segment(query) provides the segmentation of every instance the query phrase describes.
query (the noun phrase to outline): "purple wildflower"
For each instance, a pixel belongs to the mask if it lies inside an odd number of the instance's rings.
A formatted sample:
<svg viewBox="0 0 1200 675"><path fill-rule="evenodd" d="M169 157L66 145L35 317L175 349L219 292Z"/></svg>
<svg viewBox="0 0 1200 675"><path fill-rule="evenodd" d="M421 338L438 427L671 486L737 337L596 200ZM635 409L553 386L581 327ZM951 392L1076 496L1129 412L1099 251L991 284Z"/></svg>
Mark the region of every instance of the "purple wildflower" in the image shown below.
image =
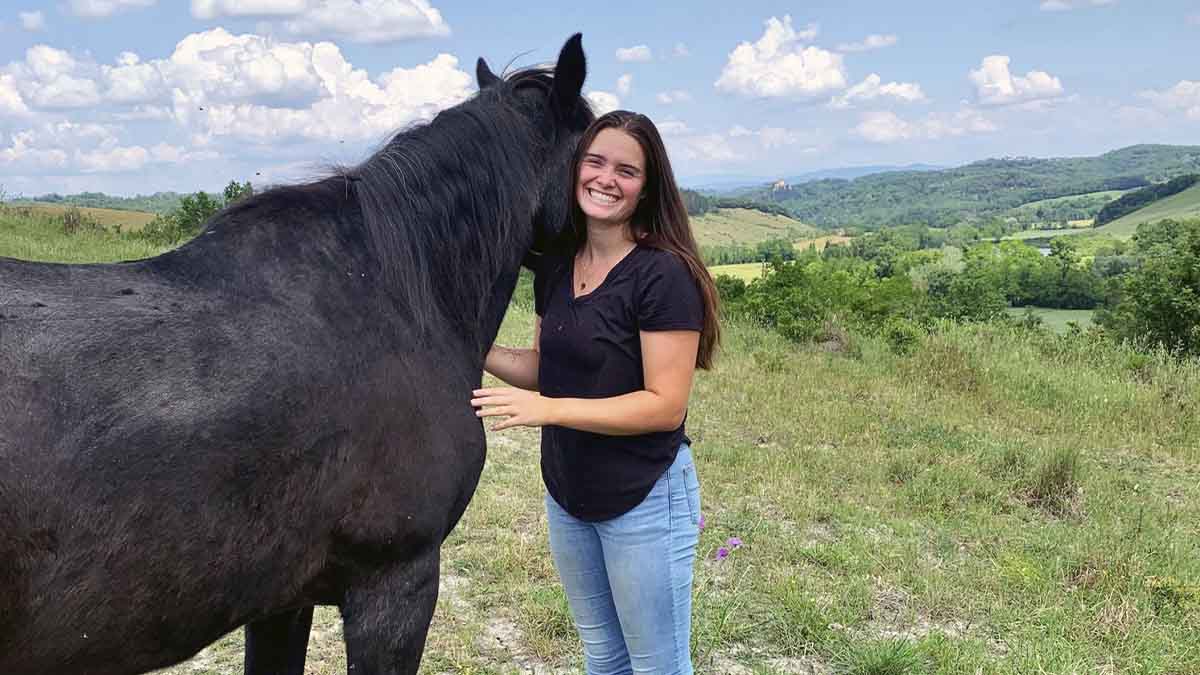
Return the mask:
<svg viewBox="0 0 1200 675"><path fill-rule="evenodd" d="M736 537L732 537L727 540L726 545L730 550L736 549L741 547L743 542L740 538Z"/></svg>
<svg viewBox="0 0 1200 675"><path fill-rule="evenodd" d="M700 514L698 525L699 529L702 530L705 528L705 524L706 524L705 518L703 514Z"/></svg>
<svg viewBox="0 0 1200 675"><path fill-rule="evenodd" d="M719 547L716 552L716 559L721 560L725 559L729 554L730 550L725 547Z"/></svg>

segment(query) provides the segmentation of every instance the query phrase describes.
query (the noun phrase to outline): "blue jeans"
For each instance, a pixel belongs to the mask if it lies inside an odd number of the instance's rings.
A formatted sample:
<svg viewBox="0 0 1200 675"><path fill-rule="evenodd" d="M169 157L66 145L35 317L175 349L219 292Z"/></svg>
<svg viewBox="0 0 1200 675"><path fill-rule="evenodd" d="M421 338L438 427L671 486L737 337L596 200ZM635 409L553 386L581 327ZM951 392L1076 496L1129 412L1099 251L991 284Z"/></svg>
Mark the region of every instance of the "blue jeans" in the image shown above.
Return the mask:
<svg viewBox="0 0 1200 675"><path fill-rule="evenodd" d="M581 521L564 511L552 497L546 495L550 548L584 647L588 675L651 673L655 675L693 675L690 653L691 596L695 553L699 537L700 499L699 484L689 447L684 443L671 467L659 478L646 498L631 511L610 520L598 522Z"/></svg>

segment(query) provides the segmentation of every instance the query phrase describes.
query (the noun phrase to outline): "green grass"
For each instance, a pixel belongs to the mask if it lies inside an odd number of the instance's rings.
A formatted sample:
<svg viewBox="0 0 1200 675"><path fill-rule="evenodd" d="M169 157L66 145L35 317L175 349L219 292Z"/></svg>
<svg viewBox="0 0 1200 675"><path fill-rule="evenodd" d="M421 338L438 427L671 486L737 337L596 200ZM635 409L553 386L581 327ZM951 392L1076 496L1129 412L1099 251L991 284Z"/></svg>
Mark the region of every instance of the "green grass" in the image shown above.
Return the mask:
<svg viewBox="0 0 1200 675"><path fill-rule="evenodd" d="M65 233L61 215L42 210L23 207L0 207L0 256L47 262L111 262L146 258L163 252L166 248L153 245L128 235L115 233L112 229L87 229L71 234Z"/></svg>
<svg viewBox="0 0 1200 675"><path fill-rule="evenodd" d="M1148 222L1155 222L1165 219L1184 219L1200 217L1200 183L1179 193L1152 203L1145 207L1093 230L1095 232L1126 239L1132 237L1136 232L1137 225Z"/></svg>
<svg viewBox="0 0 1200 675"><path fill-rule="evenodd" d="M755 244L762 241L781 238L793 240L816 236L818 232L815 228L788 217L764 213L754 209L717 209L703 215L690 217L690 222L699 245Z"/></svg>
<svg viewBox="0 0 1200 675"><path fill-rule="evenodd" d="M1094 310L1062 309L1038 307L1012 307L1007 310L1010 315L1018 318L1025 315L1028 311L1041 318L1045 326L1056 333L1062 334L1066 332L1072 322L1085 329L1092 325L1093 321Z"/></svg>
<svg viewBox="0 0 1200 675"><path fill-rule="evenodd" d="M1036 211L1039 207L1052 206L1085 198L1100 198L1109 201L1113 200L1125 194L1128 190L1110 190L1108 191L1100 191L1034 201L1023 204L1011 210L1014 211Z"/></svg>
<svg viewBox="0 0 1200 675"><path fill-rule="evenodd" d="M903 356L870 337L854 336L855 349L840 353L792 343L751 324L733 319L724 325L724 350L715 369L696 377L688 420L701 482L707 526L700 538L694 592L693 655L699 674L824 672L839 673L1200 673L1200 365L1097 342L997 325L940 327ZM548 552L535 429L489 434L488 462L471 506L443 549L443 586L421 673L581 672L581 653ZM309 656L308 673L345 673L337 611L320 609ZM237 630L187 663L165 670L171 675L211 675L240 672L241 634ZM529 344L533 311L513 305L501 329L500 344ZM720 562L713 552L733 535L745 544Z"/></svg>
<svg viewBox="0 0 1200 675"><path fill-rule="evenodd" d="M111 228L118 228L122 231L127 231L140 229L156 217L154 213L116 209L87 207L77 207L80 212L104 226ZM58 204L49 204L37 202L23 203L12 208L25 210L34 215L43 216L61 217L65 212L74 207Z"/></svg>
<svg viewBox="0 0 1200 675"><path fill-rule="evenodd" d="M709 271L713 276L724 275L730 276L741 279L748 283L763 276L764 267L763 263L753 262L755 263L747 263L720 265L708 267Z"/></svg>

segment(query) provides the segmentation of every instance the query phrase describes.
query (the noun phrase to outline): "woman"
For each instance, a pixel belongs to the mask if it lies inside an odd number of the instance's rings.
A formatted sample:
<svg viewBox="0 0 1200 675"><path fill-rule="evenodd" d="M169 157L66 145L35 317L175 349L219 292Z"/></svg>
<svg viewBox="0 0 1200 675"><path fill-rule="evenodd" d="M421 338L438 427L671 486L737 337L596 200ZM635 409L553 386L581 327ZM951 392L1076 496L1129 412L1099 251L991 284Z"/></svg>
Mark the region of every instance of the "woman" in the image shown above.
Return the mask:
<svg viewBox="0 0 1200 675"><path fill-rule="evenodd" d="M472 402L480 416L507 416L494 430L521 425L542 427L541 464L552 554L584 645L588 674L646 672L664 675L693 673L689 653L692 569L699 534L700 490L683 425L695 367L709 368L718 339L716 289L700 258L662 141L652 122L643 115L618 110L598 118L584 134L572 162L571 237L563 252L542 255L534 281L536 318L533 349L492 348L484 369L517 388L478 389Z"/></svg>

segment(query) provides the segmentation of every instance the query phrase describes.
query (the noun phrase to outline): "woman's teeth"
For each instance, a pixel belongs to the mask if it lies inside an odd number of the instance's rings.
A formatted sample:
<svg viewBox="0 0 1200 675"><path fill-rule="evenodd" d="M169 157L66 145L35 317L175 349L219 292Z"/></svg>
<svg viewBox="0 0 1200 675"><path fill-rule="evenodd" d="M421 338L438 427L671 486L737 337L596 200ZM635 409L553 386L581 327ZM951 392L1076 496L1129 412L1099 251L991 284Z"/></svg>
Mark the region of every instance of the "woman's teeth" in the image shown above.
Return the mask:
<svg viewBox="0 0 1200 675"><path fill-rule="evenodd" d="M606 204L611 204L619 200L615 197L589 189L588 190L588 195L594 200Z"/></svg>

